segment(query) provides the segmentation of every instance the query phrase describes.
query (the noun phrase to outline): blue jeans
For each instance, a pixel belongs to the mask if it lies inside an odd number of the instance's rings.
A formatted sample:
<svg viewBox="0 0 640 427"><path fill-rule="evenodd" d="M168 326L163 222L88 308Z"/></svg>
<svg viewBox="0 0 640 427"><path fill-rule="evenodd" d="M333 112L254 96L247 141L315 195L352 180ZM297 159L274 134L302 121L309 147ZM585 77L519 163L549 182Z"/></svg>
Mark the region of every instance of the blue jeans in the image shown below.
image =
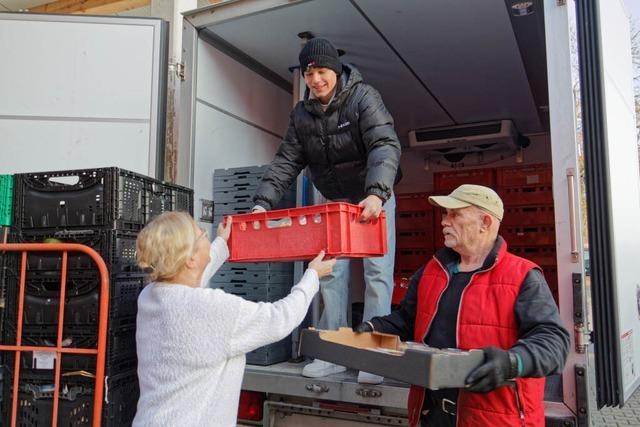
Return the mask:
<svg viewBox="0 0 640 427"><path fill-rule="evenodd" d="M395 251L395 216L396 204L395 197L392 193L391 198L385 203L384 208L386 213L387 245L388 251L383 257L363 258L365 288L363 320L368 320L373 317L386 315L390 313L392 293L394 284L393 280ZM324 308L318 324L318 329L332 330L348 325L349 284L351 260L343 259L336 262L332 274L320 280L320 289L324 304Z"/></svg>

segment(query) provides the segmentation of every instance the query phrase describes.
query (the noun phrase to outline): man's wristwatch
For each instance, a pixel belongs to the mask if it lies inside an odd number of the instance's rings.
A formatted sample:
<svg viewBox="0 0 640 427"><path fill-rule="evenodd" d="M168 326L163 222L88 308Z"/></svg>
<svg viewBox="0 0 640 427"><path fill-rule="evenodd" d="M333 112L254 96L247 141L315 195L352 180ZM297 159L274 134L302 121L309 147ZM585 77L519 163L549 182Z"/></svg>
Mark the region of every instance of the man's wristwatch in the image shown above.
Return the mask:
<svg viewBox="0 0 640 427"><path fill-rule="evenodd" d="M511 351L508 351L509 359L509 372L507 378L508 379L513 379L517 378L518 374L518 358L515 352Z"/></svg>

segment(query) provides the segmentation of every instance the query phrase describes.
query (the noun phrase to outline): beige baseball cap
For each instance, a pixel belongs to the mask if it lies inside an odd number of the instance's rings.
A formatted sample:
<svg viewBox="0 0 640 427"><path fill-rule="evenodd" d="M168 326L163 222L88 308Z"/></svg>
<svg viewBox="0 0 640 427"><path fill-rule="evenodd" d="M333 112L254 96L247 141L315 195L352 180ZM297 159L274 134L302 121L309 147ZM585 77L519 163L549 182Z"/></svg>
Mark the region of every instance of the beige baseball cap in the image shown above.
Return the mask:
<svg viewBox="0 0 640 427"><path fill-rule="evenodd" d="M470 206L475 206L485 211L501 221L503 217L504 211L503 202L496 192L490 188L484 186L469 184L464 184L457 188L447 196L430 196L429 201L432 205L441 207L447 209L458 209Z"/></svg>

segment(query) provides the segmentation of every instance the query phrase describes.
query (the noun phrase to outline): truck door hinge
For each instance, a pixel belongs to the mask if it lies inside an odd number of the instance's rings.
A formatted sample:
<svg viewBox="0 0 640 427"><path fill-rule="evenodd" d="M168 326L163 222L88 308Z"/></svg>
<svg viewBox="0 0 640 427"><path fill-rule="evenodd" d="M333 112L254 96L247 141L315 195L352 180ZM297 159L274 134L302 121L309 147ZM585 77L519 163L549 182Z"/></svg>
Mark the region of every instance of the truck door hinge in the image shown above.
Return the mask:
<svg viewBox="0 0 640 427"><path fill-rule="evenodd" d="M584 324L579 323L574 326L575 338L575 342L576 352L580 354L586 353L588 346L592 343L592 339L591 332L587 330Z"/></svg>
<svg viewBox="0 0 640 427"><path fill-rule="evenodd" d="M573 316L574 323L575 345L576 352L582 354L586 352L588 346L592 341L590 332L587 328L587 317L585 311L586 306L584 297L583 284L583 276L579 273L572 273L573 297L573 303L574 307Z"/></svg>
<svg viewBox="0 0 640 427"><path fill-rule="evenodd" d="M175 72L175 74L180 80L181 81L185 81L185 67L184 62L177 62L175 63L170 63L169 68L170 72Z"/></svg>
<svg viewBox="0 0 640 427"><path fill-rule="evenodd" d="M180 62L176 64L176 72L181 81L185 81L185 67L184 62Z"/></svg>

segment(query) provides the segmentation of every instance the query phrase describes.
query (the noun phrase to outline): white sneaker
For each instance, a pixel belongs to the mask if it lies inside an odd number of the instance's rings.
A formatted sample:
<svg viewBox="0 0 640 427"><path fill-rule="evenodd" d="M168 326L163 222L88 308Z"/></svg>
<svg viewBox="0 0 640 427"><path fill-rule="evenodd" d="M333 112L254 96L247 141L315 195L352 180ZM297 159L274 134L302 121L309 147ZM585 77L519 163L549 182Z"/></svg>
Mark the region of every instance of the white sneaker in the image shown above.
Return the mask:
<svg viewBox="0 0 640 427"><path fill-rule="evenodd" d="M358 376L358 380L357 378L358 383L369 384L379 384L383 382L385 377L374 374L363 371L359 371Z"/></svg>
<svg viewBox="0 0 640 427"><path fill-rule="evenodd" d="M313 378L324 377L333 374L340 373L346 371L346 367L328 362L316 359L311 363L307 364L302 371L302 376Z"/></svg>

